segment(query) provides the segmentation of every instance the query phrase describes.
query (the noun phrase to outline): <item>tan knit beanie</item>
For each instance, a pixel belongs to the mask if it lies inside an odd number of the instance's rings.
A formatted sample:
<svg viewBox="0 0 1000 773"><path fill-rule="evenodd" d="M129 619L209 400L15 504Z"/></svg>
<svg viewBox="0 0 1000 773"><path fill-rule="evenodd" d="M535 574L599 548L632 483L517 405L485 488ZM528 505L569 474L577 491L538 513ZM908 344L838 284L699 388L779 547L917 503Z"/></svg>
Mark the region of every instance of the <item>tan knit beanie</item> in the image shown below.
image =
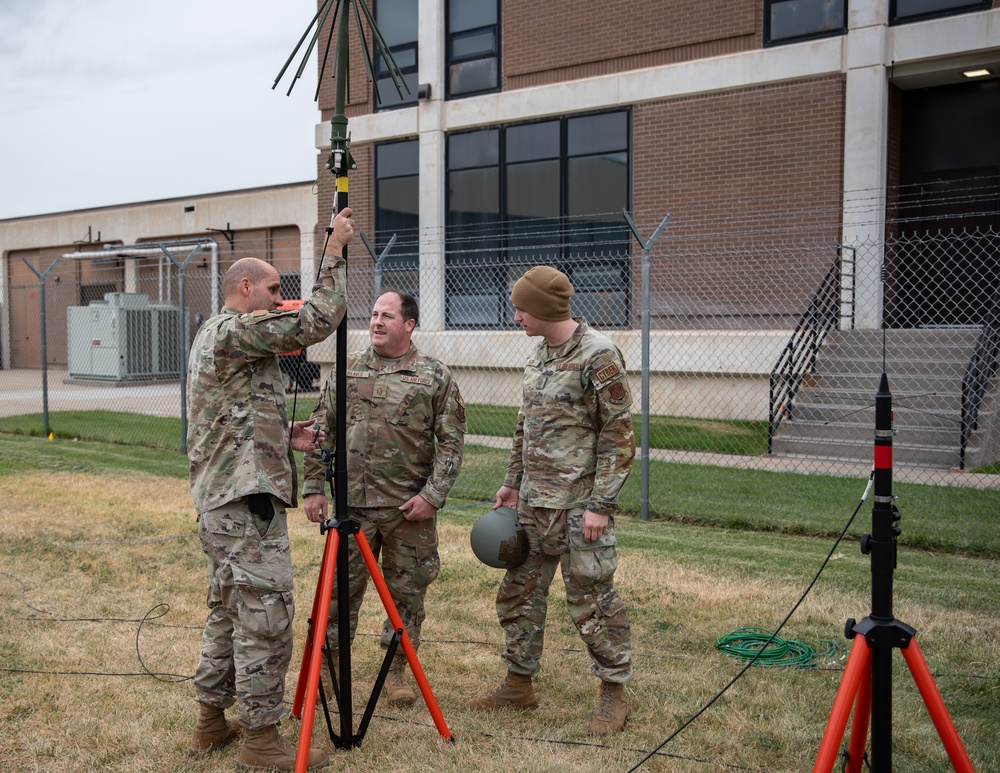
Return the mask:
<svg viewBox="0 0 1000 773"><path fill-rule="evenodd" d="M570 310L569 299L574 293L574 288L565 274L549 266L537 266L530 269L515 283L510 296L511 303L518 309L522 310L541 320L558 321L569 319L571 315Z"/></svg>

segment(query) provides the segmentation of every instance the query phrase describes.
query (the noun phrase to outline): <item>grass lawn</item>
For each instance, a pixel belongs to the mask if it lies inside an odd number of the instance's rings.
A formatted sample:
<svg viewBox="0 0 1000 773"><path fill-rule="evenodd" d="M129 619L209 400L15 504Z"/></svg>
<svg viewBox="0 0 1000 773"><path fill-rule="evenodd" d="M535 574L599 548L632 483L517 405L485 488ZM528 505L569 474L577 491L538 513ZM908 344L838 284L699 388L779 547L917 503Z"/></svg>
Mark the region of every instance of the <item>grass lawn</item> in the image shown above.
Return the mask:
<svg viewBox="0 0 1000 773"><path fill-rule="evenodd" d="M713 699L746 665L716 649L716 639L745 626L774 630L800 599L829 553L833 556L780 635L812 647L816 654L807 668L752 668L641 767L640 772L699 773L730 770L795 773L811 769L839 685L849 642L842 636L846 617L865 618L871 608L869 560L852 543L837 545L806 518L798 532L758 529L750 518L734 527L676 516L644 522L628 515L618 518L619 565L615 580L631 619L635 675L626 688L632 712L624 734L598 739L585 734L598 694L585 651L567 615L561 581L553 582L546 626L546 648L535 686L542 707L537 711L476 714L464 702L491 689L503 675L498 657L503 645L492 601L502 572L479 564L469 546L469 530L486 507L479 497L453 496L438 518L442 571L429 592L420 661L455 743L443 743L422 700L404 710L378 704L362 745L351 750L335 749L318 717L312 741L331 755L331 769L463 772L502 769L540 773L629 771ZM227 773L235 768L236 749L225 749L194 763L185 754L196 712L191 685L204 620L205 576L182 454L160 449L0 435L0 654L0 691L2 695L0 753L8 770ZM1000 770L1000 631L995 620L998 559L901 546L895 576L893 613L918 631L921 649L976 771ZM935 773L949 769L946 754L899 653L895 653L893 692L893 769L913 773ZM294 692L324 541L299 510L290 510L289 525L295 573L295 652L285 689L288 702ZM376 594L368 592L352 653L356 727L380 662L377 638L384 615ZM859 495L847 486L830 508L841 523ZM804 493L786 515L791 524L817 504ZM679 511L693 509L695 500L717 501L726 492L704 489ZM300 723L292 718L281 724L285 737L297 742ZM904 535L913 530L904 514Z"/></svg>

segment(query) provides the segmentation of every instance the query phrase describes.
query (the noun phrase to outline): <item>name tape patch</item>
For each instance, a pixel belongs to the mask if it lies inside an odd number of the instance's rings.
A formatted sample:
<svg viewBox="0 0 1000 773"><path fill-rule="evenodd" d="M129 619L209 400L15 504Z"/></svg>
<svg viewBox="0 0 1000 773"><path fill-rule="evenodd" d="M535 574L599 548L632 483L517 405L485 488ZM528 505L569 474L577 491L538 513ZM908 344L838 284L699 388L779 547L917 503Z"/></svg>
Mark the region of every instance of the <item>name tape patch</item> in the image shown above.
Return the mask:
<svg viewBox="0 0 1000 773"><path fill-rule="evenodd" d="M612 363L597 371L596 378L599 382L604 382L615 378L621 375L621 370L616 363Z"/></svg>

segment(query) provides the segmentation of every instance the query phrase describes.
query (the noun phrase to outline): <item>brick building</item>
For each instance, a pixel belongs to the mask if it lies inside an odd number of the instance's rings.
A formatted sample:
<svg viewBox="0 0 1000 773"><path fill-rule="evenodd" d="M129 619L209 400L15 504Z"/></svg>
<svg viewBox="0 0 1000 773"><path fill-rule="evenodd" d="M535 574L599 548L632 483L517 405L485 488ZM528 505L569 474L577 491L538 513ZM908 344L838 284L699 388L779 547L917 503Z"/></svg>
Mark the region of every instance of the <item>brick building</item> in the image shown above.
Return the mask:
<svg viewBox="0 0 1000 773"><path fill-rule="evenodd" d="M885 244L907 229L985 227L990 234L1000 230L997 196L1000 162L1000 13L991 0L703 0L648 0L599 4L513 0L373 0L375 16L409 91L395 92L384 56L375 53L376 100L352 18L348 99L345 110L356 168L350 172L349 200L378 255L397 237L383 261L374 263L360 244L352 247L350 323L359 339L376 289L388 284L415 292L421 301L420 345L456 367L479 402L508 402L524 352L524 337L512 324L507 290L526 267L545 261L568 271L578 289L574 310L612 332L631 366L640 364L641 253L620 211L628 210L645 239L668 213L671 219L654 252L649 293L649 313L656 412L729 418L767 418L768 373L835 262L839 271L842 327L979 325L985 313L984 289L1000 283L995 263L954 250L912 252L901 258ZM3 365L8 367L22 320L10 294L12 278L33 281L17 264L32 250L53 254L75 249L63 230L46 227L66 214L0 223ZM296 227L291 241L318 253L336 189L326 172L336 91L329 60L320 82L316 140L319 180L309 215L238 224L241 229ZM143 241L228 228L231 218L218 215L190 230L186 219L142 233ZM301 255L301 285L307 285L314 255ZM70 212L78 234L97 219ZM328 364L333 353L319 346L310 356ZM753 271L734 278L732 268L753 263ZM223 253L234 243L214 234ZM708 408L706 389L720 397Z"/></svg>

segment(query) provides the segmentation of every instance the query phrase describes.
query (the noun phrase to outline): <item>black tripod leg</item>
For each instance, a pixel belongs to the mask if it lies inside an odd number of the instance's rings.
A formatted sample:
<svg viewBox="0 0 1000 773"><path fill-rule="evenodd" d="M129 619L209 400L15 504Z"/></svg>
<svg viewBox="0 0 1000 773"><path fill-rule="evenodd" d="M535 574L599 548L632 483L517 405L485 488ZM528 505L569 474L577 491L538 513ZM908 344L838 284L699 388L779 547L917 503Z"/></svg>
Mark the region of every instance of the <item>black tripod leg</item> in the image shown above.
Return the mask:
<svg viewBox="0 0 1000 773"><path fill-rule="evenodd" d="M375 708L397 650L401 638L402 630L395 632L388 647L373 690L360 723L358 733L359 738L363 738Z"/></svg>

